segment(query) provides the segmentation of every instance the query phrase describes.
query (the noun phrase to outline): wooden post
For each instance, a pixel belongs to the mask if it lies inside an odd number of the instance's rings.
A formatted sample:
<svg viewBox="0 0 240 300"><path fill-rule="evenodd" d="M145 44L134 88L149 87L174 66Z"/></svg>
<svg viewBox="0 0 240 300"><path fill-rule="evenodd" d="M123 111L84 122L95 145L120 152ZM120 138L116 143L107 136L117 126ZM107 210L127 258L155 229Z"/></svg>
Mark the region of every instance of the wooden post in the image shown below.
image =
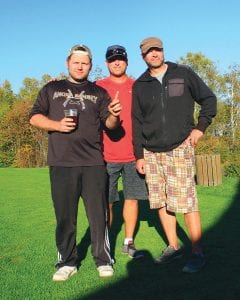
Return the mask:
<svg viewBox="0 0 240 300"><path fill-rule="evenodd" d="M222 173L221 168L220 155L218 154L214 154L216 155L196 155L196 174L197 184L200 185L210 186L214 186L218 185L222 183Z"/></svg>

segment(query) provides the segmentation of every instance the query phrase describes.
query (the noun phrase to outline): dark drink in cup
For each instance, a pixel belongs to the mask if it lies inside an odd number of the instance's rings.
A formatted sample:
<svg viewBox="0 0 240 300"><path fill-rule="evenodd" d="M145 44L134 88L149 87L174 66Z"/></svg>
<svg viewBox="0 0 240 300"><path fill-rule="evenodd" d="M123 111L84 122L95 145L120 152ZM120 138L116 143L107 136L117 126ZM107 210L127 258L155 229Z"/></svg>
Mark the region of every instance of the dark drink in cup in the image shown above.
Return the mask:
<svg viewBox="0 0 240 300"><path fill-rule="evenodd" d="M77 126L78 120L78 116L66 116L67 118L71 118L72 119L74 123L76 123Z"/></svg>
<svg viewBox="0 0 240 300"><path fill-rule="evenodd" d="M64 113L65 117L70 118L71 118L76 125L77 128L78 124L78 110L76 109L67 109L63 111L65 112Z"/></svg>

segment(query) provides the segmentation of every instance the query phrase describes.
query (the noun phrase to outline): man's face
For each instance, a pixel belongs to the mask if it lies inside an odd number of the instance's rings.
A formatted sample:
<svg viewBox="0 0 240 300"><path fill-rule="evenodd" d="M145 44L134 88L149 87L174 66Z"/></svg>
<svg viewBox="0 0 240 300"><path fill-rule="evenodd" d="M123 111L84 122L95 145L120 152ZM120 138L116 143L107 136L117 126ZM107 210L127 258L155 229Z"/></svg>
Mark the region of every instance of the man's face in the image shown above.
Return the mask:
<svg viewBox="0 0 240 300"><path fill-rule="evenodd" d="M162 48L162 50L158 48L151 48L144 57L144 59L146 63L150 69L153 68L153 69L161 67L164 63L164 53Z"/></svg>
<svg viewBox="0 0 240 300"><path fill-rule="evenodd" d="M112 61L107 61L106 63L109 71L111 75L118 77L119 77L125 74L126 72L127 66L127 62L123 60L122 60L117 59Z"/></svg>
<svg viewBox="0 0 240 300"><path fill-rule="evenodd" d="M69 72L70 78L70 80L78 82L83 80L87 79L88 76L90 72L92 64L91 63L89 56L84 54L72 54L69 60L67 60L67 67Z"/></svg>

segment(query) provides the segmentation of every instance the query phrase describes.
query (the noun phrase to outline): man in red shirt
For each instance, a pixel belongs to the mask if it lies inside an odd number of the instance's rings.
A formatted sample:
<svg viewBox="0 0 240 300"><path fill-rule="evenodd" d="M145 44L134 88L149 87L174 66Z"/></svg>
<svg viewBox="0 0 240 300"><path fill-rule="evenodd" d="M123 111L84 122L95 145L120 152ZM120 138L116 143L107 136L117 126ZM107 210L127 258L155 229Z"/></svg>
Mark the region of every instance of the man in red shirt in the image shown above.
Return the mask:
<svg viewBox="0 0 240 300"><path fill-rule="evenodd" d="M107 170L109 177L109 198L110 220L110 226L113 221L113 212L112 207L115 202L119 200L118 187L118 180L121 175L122 179L124 198L123 217L125 224L125 237L122 252L133 258L137 258L142 257L142 253L136 250L134 243L134 233L138 216L138 199L148 199L147 187L146 187L145 178L136 171L132 140L132 121L131 117L132 99L132 86L134 81L126 73L128 62L127 53L124 47L118 45L114 45L107 48L106 55L106 62L110 75L106 78L95 82L100 86L106 89L110 95L112 99L119 98L122 108L120 119L121 125L118 129L111 131L107 129L103 132L104 159L107 165Z"/></svg>

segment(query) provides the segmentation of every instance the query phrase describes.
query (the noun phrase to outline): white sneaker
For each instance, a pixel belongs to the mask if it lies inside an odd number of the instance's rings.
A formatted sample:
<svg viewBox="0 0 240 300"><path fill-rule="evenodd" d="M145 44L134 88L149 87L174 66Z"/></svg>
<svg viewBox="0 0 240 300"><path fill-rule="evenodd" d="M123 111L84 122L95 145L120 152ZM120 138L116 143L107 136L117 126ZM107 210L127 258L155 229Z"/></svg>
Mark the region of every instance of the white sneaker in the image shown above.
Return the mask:
<svg viewBox="0 0 240 300"><path fill-rule="evenodd" d="M99 273L99 277L109 277L113 276L114 271L111 265L101 265L103 266L99 266L97 269Z"/></svg>
<svg viewBox="0 0 240 300"><path fill-rule="evenodd" d="M60 268L54 273L52 280L55 281L65 281L69 278L76 273L77 273L77 268L74 266L64 266Z"/></svg>

